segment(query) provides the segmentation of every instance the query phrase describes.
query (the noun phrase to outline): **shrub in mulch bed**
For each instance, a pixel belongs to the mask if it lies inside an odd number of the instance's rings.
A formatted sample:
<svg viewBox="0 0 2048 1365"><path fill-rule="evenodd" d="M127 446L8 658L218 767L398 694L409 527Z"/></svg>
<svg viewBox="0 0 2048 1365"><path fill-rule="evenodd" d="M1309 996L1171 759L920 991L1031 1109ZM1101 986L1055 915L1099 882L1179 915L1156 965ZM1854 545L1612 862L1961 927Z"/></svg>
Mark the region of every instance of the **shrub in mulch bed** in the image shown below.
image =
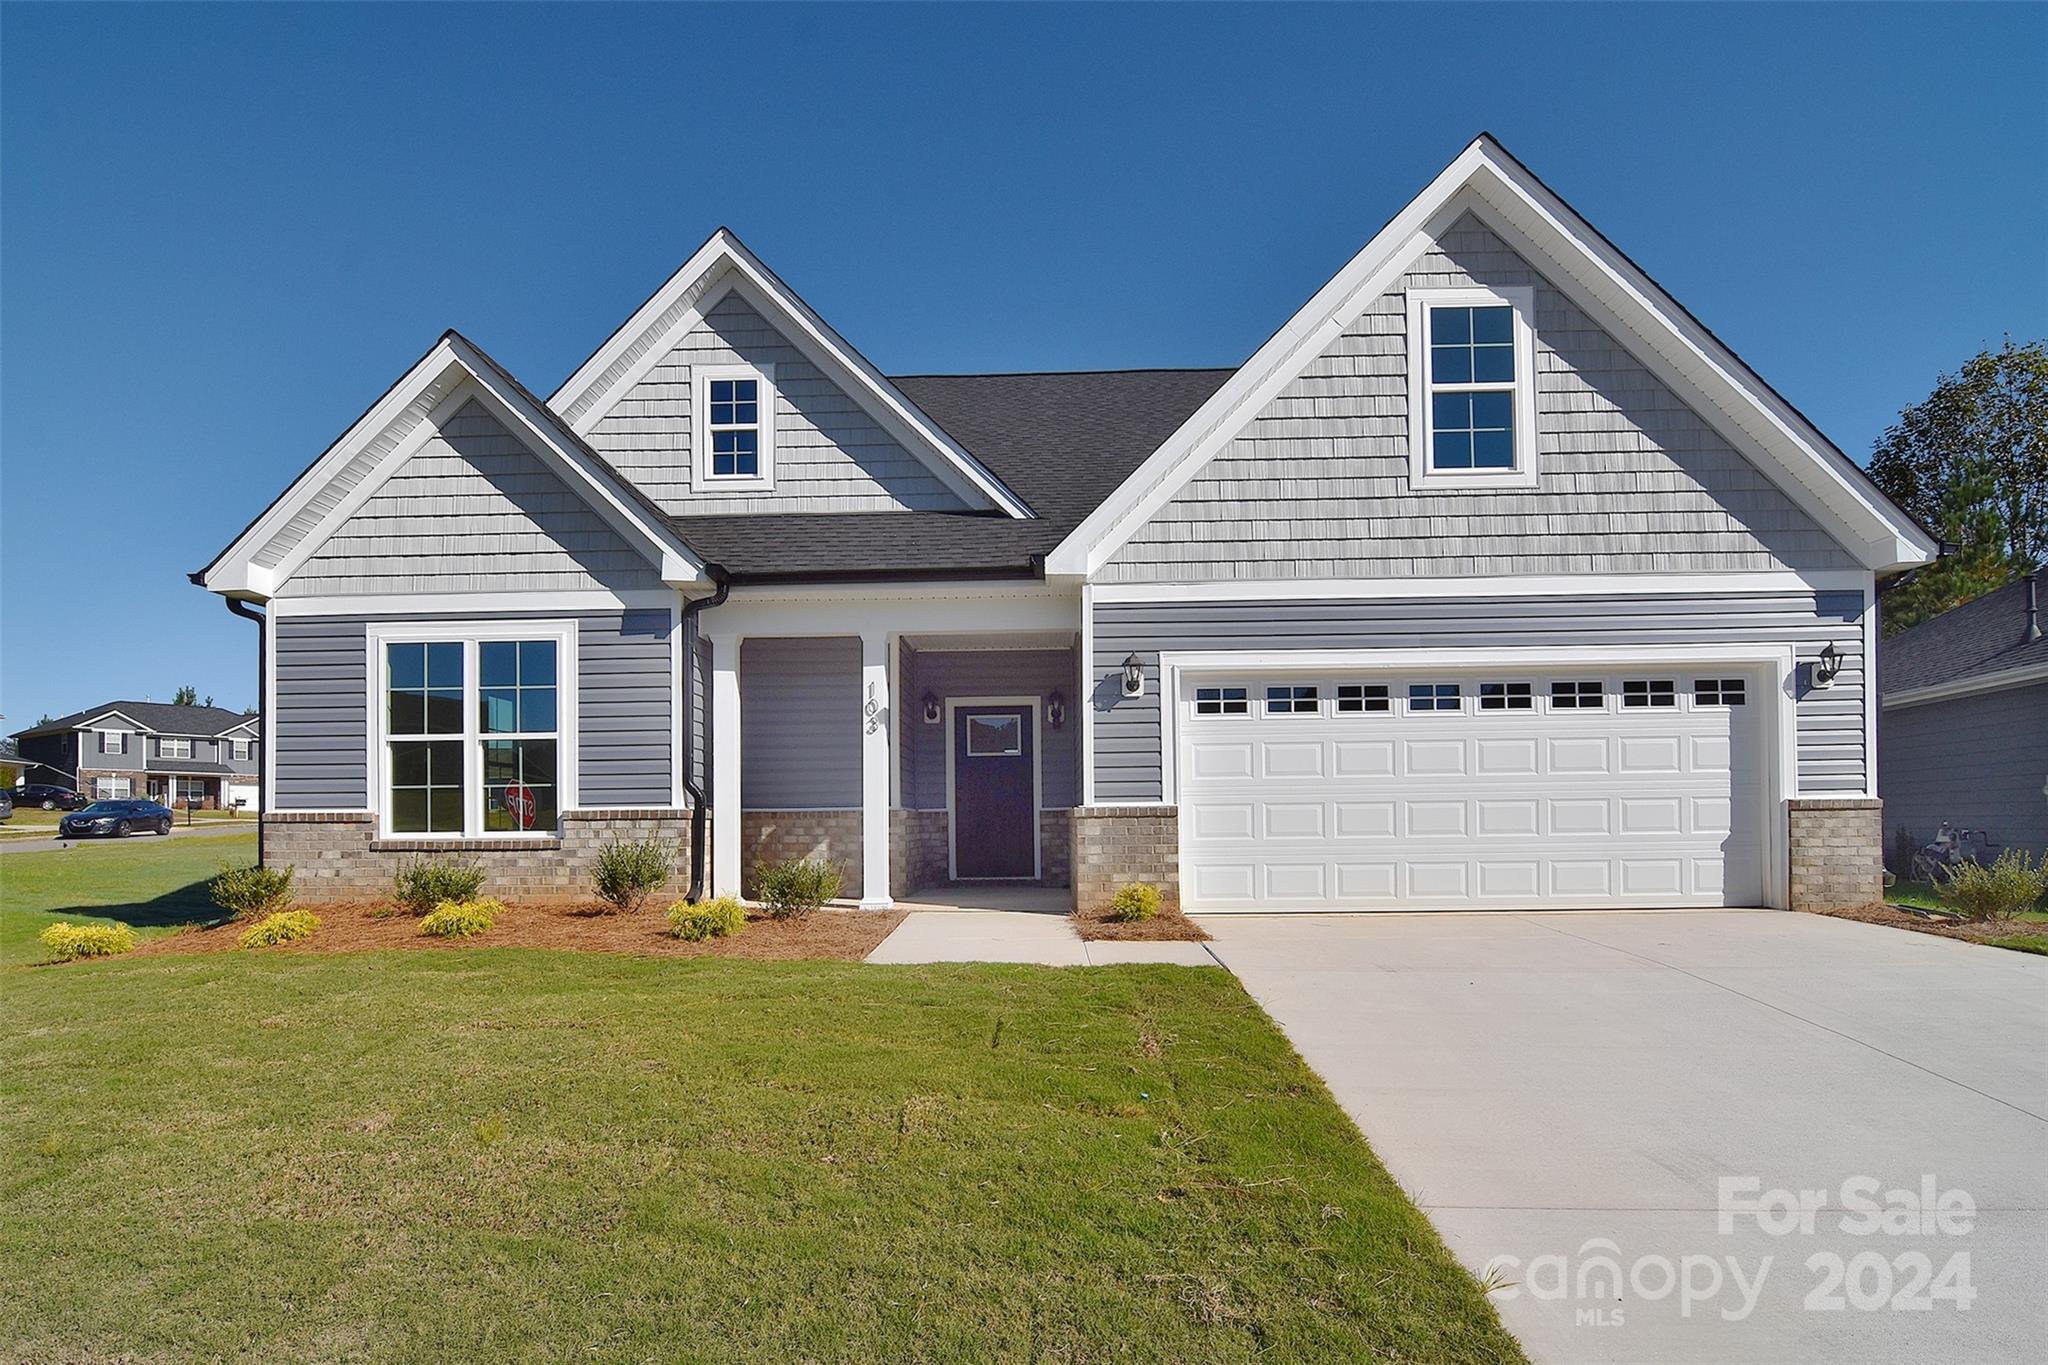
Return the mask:
<svg viewBox="0 0 2048 1365"><path fill-rule="evenodd" d="M1107 907L1091 912L1075 911L1071 918L1081 939L1096 941L1183 941L1196 942L1208 940L1211 936L1182 914L1177 906L1162 905L1152 917L1128 921L1118 921L1113 908Z"/></svg>
<svg viewBox="0 0 2048 1365"><path fill-rule="evenodd" d="M486 951L502 947L617 952L676 957L722 956L761 960L862 959L901 922L905 912L830 911L788 920L772 919L758 910L749 911L744 932L695 942L675 938L665 916L619 916L592 900L511 904L495 915L488 935L478 940L444 939L420 934L420 922L407 914L393 914L390 901L337 902L305 907L318 912L322 928L314 938L266 950L280 954L393 949ZM233 950L243 925L193 930L145 942L137 954L211 952Z"/></svg>
<svg viewBox="0 0 2048 1365"><path fill-rule="evenodd" d="M2048 924L2019 920L1989 921L1966 921L1929 911L1878 903L1861 907L1813 912L1832 917L1887 926L1961 941L2033 952L2048 952Z"/></svg>

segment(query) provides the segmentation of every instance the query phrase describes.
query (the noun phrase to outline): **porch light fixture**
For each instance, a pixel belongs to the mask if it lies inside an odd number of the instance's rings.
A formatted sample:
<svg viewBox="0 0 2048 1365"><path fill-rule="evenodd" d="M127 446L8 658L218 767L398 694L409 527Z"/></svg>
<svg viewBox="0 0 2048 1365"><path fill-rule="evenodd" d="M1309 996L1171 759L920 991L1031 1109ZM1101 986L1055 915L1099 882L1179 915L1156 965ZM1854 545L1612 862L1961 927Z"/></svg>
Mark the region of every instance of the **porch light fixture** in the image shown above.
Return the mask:
<svg viewBox="0 0 2048 1365"><path fill-rule="evenodd" d="M1810 675L1811 685L1814 690L1824 690L1832 687L1842 667L1844 660L1836 645L1832 641L1825 645L1819 657L1812 665Z"/></svg>
<svg viewBox="0 0 2048 1365"><path fill-rule="evenodd" d="M1057 730L1062 727L1066 718L1066 699L1062 691L1056 689L1046 697L1046 717L1049 728Z"/></svg>
<svg viewBox="0 0 2048 1365"><path fill-rule="evenodd" d="M933 693L927 690L921 698L921 710L924 723L937 725L942 720L942 709L940 699Z"/></svg>
<svg viewBox="0 0 2048 1365"><path fill-rule="evenodd" d="M1144 676L1141 662L1136 654L1129 654L1122 665L1121 692L1124 697L1131 698L1142 696L1144 692Z"/></svg>

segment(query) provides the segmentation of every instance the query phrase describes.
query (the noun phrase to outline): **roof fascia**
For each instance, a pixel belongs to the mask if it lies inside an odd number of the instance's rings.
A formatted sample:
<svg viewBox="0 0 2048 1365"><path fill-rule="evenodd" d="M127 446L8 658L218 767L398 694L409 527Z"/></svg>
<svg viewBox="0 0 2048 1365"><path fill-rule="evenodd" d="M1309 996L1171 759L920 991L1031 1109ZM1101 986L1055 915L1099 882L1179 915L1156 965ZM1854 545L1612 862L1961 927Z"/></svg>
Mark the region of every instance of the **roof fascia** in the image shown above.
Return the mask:
<svg viewBox="0 0 2048 1365"><path fill-rule="evenodd" d="M898 442L914 452L968 505L999 510L1018 520L1035 516L1029 506L934 422L733 235L722 227L668 279L549 399L549 407L564 415L578 436L586 436L618 397L644 376L729 292L737 288L748 302L769 316L804 354L862 406ZM605 376L638 347L638 359L608 380ZM664 328L661 319L686 301L687 306Z"/></svg>
<svg viewBox="0 0 2048 1365"><path fill-rule="evenodd" d="M117 716L140 733L157 733L150 727L143 725L140 721L116 708L110 708L79 720L64 728L72 730L85 730L93 728L97 723L110 717Z"/></svg>
<svg viewBox="0 0 2048 1365"><path fill-rule="evenodd" d="M1975 695L2011 689L2048 681L2048 663L2034 663L1936 684L1880 695L1880 710L1902 709Z"/></svg>

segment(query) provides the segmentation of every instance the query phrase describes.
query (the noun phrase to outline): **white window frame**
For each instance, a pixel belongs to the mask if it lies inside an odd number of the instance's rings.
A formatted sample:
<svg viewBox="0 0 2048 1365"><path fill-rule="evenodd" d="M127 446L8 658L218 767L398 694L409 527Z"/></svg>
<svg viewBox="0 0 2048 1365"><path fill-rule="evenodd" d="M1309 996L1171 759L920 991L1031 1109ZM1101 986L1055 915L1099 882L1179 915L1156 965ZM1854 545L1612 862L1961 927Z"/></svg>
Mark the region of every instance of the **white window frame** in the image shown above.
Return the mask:
<svg viewBox="0 0 2048 1365"><path fill-rule="evenodd" d="M99 732L99 753L104 754L126 754L128 731L104 730Z"/></svg>
<svg viewBox="0 0 2048 1365"><path fill-rule="evenodd" d="M366 630L367 676L371 681L365 704L371 741L366 759L366 791L377 812L378 834L381 839L428 843L523 842L561 837L558 827L525 831L486 831L483 827L482 740L514 736L483 733L478 722L476 701L481 689L478 648L485 641L554 640L557 644L557 817L577 808L579 735L577 622L573 620L525 621L414 621L371 623ZM391 827L391 805L384 784L388 749L387 704L389 684L387 643L454 642L463 647L464 692L462 732L431 738L462 743L464 826L462 832L395 832Z"/></svg>
<svg viewBox="0 0 2048 1365"><path fill-rule="evenodd" d="M101 775L94 778L94 800L124 800L133 799L133 777L123 776L118 777Z"/></svg>
<svg viewBox="0 0 2048 1365"><path fill-rule="evenodd" d="M693 429L691 468L694 492L741 491L772 491L774 485L775 418L777 403L774 363L755 365L695 366L691 374ZM713 380L751 379L759 384L758 439L758 462L756 475L716 475L711 472L711 446L710 395ZM742 429L722 425L719 430Z"/></svg>
<svg viewBox="0 0 2048 1365"><path fill-rule="evenodd" d="M174 737L164 736L159 738L159 757L166 759L180 759L189 760L194 757L193 740L188 737Z"/></svg>
<svg viewBox="0 0 2048 1365"><path fill-rule="evenodd" d="M228 742L230 746L231 761L241 762L248 761L251 756L251 750L252 740L244 739L230 739Z"/></svg>
<svg viewBox="0 0 2048 1365"><path fill-rule="evenodd" d="M1536 438L1535 300L1532 286L1412 289L1407 292L1410 485L1412 490L1451 489L1457 490L1534 488L1539 484L1539 462ZM1499 383L1432 384L1429 368L1430 340L1428 333L1431 307L1511 307L1515 377L1512 387L1514 465L1504 469L1435 470L1431 464L1433 395L1437 393L1499 391Z"/></svg>

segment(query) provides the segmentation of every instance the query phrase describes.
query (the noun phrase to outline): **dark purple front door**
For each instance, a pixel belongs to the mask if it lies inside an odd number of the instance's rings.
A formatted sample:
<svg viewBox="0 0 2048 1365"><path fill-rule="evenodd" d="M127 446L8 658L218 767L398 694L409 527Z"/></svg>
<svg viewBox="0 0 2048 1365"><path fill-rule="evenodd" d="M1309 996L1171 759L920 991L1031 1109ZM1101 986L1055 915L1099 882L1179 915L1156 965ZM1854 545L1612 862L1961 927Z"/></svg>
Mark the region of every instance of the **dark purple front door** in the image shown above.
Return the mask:
<svg viewBox="0 0 2048 1365"><path fill-rule="evenodd" d="M1033 706L979 706L957 708L953 721L953 801L955 873L959 879L1036 877L1036 810Z"/></svg>

